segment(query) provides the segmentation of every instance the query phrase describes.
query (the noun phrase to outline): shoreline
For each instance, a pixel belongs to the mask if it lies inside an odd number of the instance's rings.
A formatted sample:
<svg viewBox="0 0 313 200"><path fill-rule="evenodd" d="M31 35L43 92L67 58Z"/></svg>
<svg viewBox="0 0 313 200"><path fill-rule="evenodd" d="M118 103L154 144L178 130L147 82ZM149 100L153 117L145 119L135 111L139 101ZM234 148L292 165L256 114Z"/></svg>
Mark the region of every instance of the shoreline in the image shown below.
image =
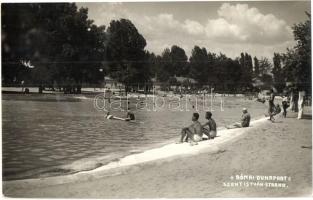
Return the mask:
<svg viewBox="0 0 313 200"><path fill-rule="evenodd" d="M246 128L230 129L223 127L218 128L217 137L213 140L204 140L198 143L198 145L192 146L188 143L176 144L171 141L167 141L163 142L158 145L154 144L152 148L145 147L147 148L143 151L135 152L120 158L116 161L112 161L102 166L89 170L84 170L73 173L61 175L33 178L10 180L3 181L7 183L32 182L42 182L48 183L48 185L60 184L60 180L56 179L69 179L63 181L66 183L73 181L71 180L76 180L76 177L81 177L84 175L91 175L91 176L104 174L105 176L110 175L110 171L117 172L121 169L132 167L138 165L143 165L164 160L171 161L176 159L174 158L188 156L199 154L204 152L215 153L219 151L218 146L228 142L237 138L241 136L247 132L250 128L262 125L262 123L267 122L266 117L261 117L261 116L250 122L250 127Z"/></svg>
<svg viewBox="0 0 313 200"><path fill-rule="evenodd" d="M175 143L178 137L172 138L172 139L147 146L142 147L138 149L131 150L123 156L115 158L105 162L105 164L102 164L102 157L91 159L89 158L85 158L78 160L66 165L58 166L53 166L45 169L35 170L33 171L39 171L34 175L30 175L26 178L16 178L4 180L5 182L18 181L29 180L63 178L61 177L75 176L81 174L86 174L111 170L117 170L123 167L130 167L136 165L146 164L146 163L164 159L170 159L172 156L174 160L176 156L186 156L197 153L203 151L203 148L207 148L207 145L217 145L222 141L216 139L221 138L220 132L225 135L224 131L231 131L223 126L223 127L217 127L218 133L217 137L213 140L208 140L206 139L200 142L201 146L199 150L195 145L195 149L189 149L189 143L178 144L178 147ZM149 158L152 152L161 153L163 156L156 158ZM255 118L251 123L259 122L264 120L264 116L260 116ZM169 155L162 154L162 153L168 151L172 151L173 155L167 154ZM177 152L180 150L186 150L191 152L182 153ZM80 167L80 163L87 163L87 167L81 166ZM40 171L47 174L39 175ZM232 133L236 130L238 131L238 129L232 129ZM235 137L239 136L239 134L233 135ZM148 157L148 158L152 160L144 160ZM138 162L133 162L133 160L140 161ZM240 135L245 133L243 131ZM106 158L109 156L102 156ZM203 138L206 138L205 134ZM229 138L233 140L233 137ZM25 175L19 175L22 177ZM217 140L218 143L214 142ZM194 150L197 152L192 152ZM214 152L214 149L211 150Z"/></svg>

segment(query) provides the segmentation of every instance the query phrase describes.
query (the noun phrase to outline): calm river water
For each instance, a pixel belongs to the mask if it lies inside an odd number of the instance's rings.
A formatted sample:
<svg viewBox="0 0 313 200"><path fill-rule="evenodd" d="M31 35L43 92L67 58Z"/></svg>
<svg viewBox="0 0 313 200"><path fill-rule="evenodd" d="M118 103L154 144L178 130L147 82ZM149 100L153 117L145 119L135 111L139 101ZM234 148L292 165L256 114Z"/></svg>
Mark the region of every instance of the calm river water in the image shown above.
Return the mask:
<svg viewBox="0 0 313 200"><path fill-rule="evenodd" d="M173 99L169 97L163 99L143 101L135 98L130 100L130 106L137 117L135 122L128 122L104 119L105 112L94 107L94 98L83 98L79 101L74 102L62 101L46 101L18 98L13 95L3 96L2 107L3 176L4 180L23 179L27 178L51 176L73 173L84 170L90 170L127 155L140 152L150 148L174 142L178 138L181 128L191 123L191 115L197 108L200 115L200 122L205 123L204 112L212 107L209 99L207 106L203 107L203 99L197 102L191 97L181 99L180 109L175 109L179 105L174 102L177 98ZM240 119L242 107L246 107L254 119L262 117L266 111L266 105L261 103L239 97L224 97L221 104L221 97L216 97L212 104L213 116L220 128ZM125 111L111 110L112 114L121 117L125 116ZM124 108L125 101L121 101ZM117 102L115 107L120 106Z"/></svg>

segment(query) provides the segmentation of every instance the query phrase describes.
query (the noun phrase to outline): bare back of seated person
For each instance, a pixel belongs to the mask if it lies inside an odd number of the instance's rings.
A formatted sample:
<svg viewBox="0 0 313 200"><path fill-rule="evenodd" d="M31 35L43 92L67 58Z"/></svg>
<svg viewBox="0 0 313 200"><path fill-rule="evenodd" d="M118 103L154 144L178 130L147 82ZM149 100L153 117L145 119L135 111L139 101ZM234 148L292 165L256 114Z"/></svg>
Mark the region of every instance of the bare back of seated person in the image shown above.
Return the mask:
<svg viewBox="0 0 313 200"><path fill-rule="evenodd" d="M189 126L182 129L181 134L180 140L176 143L182 143L185 141L186 141L190 140L191 144L192 145L197 144L197 142L201 141L203 133L202 126L198 120L199 118L199 114L197 113L193 113L192 119L193 123Z"/></svg>
<svg viewBox="0 0 313 200"><path fill-rule="evenodd" d="M206 116L204 117L208 120L203 126L203 133L210 139L214 139L216 137L217 133L217 126L215 121L212 117L212 113L210 112L206 112Z"/></svg>

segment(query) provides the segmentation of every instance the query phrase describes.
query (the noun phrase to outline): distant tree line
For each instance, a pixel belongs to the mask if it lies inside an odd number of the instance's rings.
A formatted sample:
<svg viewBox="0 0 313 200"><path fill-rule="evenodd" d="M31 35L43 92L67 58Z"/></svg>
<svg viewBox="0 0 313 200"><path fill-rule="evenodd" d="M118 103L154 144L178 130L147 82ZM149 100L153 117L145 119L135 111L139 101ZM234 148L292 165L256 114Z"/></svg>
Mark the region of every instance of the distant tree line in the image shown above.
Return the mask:
<svg viewBox="0 0 313 200"><path fill-rule="evenodd" d="M185 87L208 88L226 92L248 92L255 91L267 85L274 85L281 91L284 87L286 82L292 82L299 87L310 88L311 81L311 50L310 19L293 27L295 39L298 43L293 49L289 49L283 54L275 53L273 57L273 64L266 58L258 58L244 52L234 59L228 57L221 53L217 54L207 51L205 47L194 46L188 59L184 49L176 45L165 49L160 56L145 50L146 41L131 21L126 19L112 20L108 27L95 25L93 20L88 19L88 8L78 8L74 3L20 3L18 4L2 4L2 86L17 85L23 81L25 84L62 90L66 93L80 93L83 84L93 84L98 85L102 84L104 75L110 76L125 85L125 90L130 91L134 86L150 90L152 86L152 78L165 86L178 85L184 85ZM176 77L185 77L195 79L196 83L187 82L179 83Z"/></svg>

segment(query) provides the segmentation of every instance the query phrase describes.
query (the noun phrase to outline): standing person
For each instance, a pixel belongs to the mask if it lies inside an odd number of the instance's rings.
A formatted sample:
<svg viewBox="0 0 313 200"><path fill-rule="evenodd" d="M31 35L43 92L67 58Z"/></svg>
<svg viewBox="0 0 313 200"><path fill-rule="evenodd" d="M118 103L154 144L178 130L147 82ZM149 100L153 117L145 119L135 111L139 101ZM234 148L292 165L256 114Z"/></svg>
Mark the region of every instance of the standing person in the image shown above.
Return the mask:
<svg viewBox="0 0 313 200"><path fill-rule="evenodd" d="M111 103L112 91L111 92L110 88L109 88L105 90L105 98L109 99L108 100L108 103Z"/></svg>
<svg viewBox="0 0 313 200"><path fill-rule="evenodd" d="M273 122L275 121L274 116L275 111L275 107L274 103L275 95L273 89L271 89L271 91L270 96L268 101L269 103L268 113L270 117L269 120L271 120Z"/></svg>
<svg viewBox="0 0 313 200"><path fill-rule="evenodd" d="M190 139L191 141L191 145L196 145L197 143L198 142L202 140L202 134L203 136L202 127L199 121L198 122L199 116L199 114L197 113L193 113L192 119L193 123L189 126L182 129L181 134L180 141L176 143L182 143L187 140Z"/></svg>
<svg viewBox="0 0 313 200"><path fill-rule="evenodd" d="M132 113L129 107L128 109L126 119L133 120L135 120L135 116L133 112Z"/></svg>
<svg viewBox="0 0 313 200"><path fill-rule="evenodd" d="M242 112L243 112L242 116L241 117L241 122L238 122L230 126L226 126L227 129L241 128L245 127L249 127L250 123L251 117L246 108L243 108Z"/></svg>
<svg viewBox="0 0 313 200"><path fill-rule="evenodd" d="M213 139L215 138L217 134L217 130L216 128L217 126L215 121L212 117L212 113L210 112L206 112L206 116L204 117L208 120L203 126L203 133L208 136L208 139Z"/></svg>
<svg viewBox="0 0 313 200"><path fill-rule="evenodd" d="M288 97L287 96L283 96L282 102L283 112L283 117L286 118L288 105Z"/></svg>

